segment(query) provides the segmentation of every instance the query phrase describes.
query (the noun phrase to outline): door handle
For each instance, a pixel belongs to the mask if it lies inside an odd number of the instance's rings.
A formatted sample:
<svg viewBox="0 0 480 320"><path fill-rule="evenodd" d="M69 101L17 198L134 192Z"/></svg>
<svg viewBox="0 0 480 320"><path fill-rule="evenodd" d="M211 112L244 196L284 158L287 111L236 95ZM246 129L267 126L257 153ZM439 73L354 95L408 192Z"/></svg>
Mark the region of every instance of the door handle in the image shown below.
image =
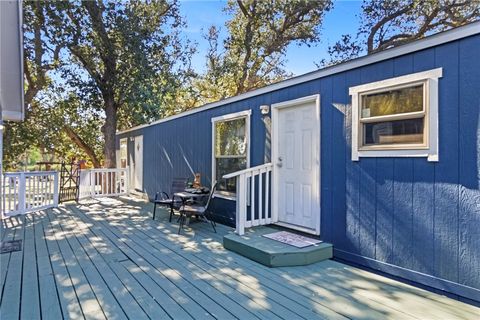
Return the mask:
<svg viewBox="0 0 480 320"><path fill-rule="evenodd" d="M280 169L283 165L283 158L282 157L278 157L277 167L278 166Z"/></svg>

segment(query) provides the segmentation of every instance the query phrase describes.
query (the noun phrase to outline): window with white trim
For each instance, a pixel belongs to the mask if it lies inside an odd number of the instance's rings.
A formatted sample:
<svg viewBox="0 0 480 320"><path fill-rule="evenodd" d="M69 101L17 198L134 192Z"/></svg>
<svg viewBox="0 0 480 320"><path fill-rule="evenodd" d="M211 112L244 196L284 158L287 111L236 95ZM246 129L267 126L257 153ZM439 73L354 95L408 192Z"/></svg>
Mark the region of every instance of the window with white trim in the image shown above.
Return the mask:
<svg viewBox="0 0 480 320"><path fill-rule="evenodd" d="M249 142L250 110L218 117L212 119L212 146L213 144L212 167L213 181L218 180L217 193L229 196L235 195L236 189L236 179L221 179L224 175L245 169L249 167Z"/></svg>
<svg viewBox="0 0 480 320"><path fill-rule="evenodd" d="M122 138L124 139L120 139L120 146L119 157L120 163L119 168L126 168L127 166L127 138Z"/></svg>
<svg viewBox="0 0 480 320"><path fill-rule="evenodd" d="M431 70L362 85L350 88L349 92L352 97L352 160L357 161L361 157L427 157L429 161L438 161L438 80L442 75L442 68Z"/></svg>

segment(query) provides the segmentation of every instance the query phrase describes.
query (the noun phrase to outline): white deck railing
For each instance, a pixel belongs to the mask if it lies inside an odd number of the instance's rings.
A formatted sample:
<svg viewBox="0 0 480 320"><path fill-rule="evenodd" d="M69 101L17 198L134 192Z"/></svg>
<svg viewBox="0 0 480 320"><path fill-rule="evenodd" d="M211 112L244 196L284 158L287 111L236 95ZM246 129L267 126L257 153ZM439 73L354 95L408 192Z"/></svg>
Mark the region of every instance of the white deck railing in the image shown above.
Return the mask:
<svg viewBox="0 0 480 320"><path fill-rule="evenodd" d="M58 206L58 172L52 171L47 171L43 172L12 172L4 173L2 177L0 192L0 208L2 218L5 217L32 212Z"/></svg>
<svg viewBox="0 0 480 320"><path fill-rule="evenodd" d="M245 229L253 226L264 225L272 223L270 208L271 180L272 164L268 163L222 176L225 179L236 178L236 233L240 235L244 235Z"/></svg>
<svg viewBox="0 0 480 320"><path fill-rule="evenodd" d="M79 199L90 197L94 198L96 197L119 196L128 194L128 168L115 168L113 169L93 169L80 171L80 180Z"/></svg>

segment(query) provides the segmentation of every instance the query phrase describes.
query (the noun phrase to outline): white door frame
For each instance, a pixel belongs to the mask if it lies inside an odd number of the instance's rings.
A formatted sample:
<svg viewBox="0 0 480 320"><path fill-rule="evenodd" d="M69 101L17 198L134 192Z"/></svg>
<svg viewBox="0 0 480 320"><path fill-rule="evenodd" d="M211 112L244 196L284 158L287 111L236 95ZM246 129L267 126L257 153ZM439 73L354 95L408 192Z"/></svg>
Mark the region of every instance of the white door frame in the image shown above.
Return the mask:
<svg viewBox="0 0 480 320"><path fill-rule="evenodd" d="M143 192L143 160L144 156L143 135L137 135L139 136L135 136L134 143L134 167L133 169L134 173L133 190L139 192ZM138 161L137 157L138 153L137 148L137 143L141 143L141 161ZM137 173L139 173L140 174L137 180ZM137 186L137 181L139 182L140 186ZM139 187L138 189L136 188Z"/></svg>
<svg viewBox="0 0 480 320"><path fill-rule="evenodd" d="M304 232L313 234L320 235L321 205L321 182L320 177L321 163L320 134L321 130L320 113L320 95L318 94L308 96L296 99L273 104L272 105L272 141L271 145L272 149L272 157L271 157L273 166L272 173L272 218L273 222L279 225ZM278 209L278 168L276 164L278 157L278 148L277 141L278 143L279 125L278 118L280 109L291 107L298 105L304 104L309 102L314 102L316 105L316 120L318 123L319 133L319 137L317 140L317 148L319 151L318 157L319 161L316 180L318 181L318 217L315 229L310 229L299 226L292 225L287 223L279 222Z"/></svg>

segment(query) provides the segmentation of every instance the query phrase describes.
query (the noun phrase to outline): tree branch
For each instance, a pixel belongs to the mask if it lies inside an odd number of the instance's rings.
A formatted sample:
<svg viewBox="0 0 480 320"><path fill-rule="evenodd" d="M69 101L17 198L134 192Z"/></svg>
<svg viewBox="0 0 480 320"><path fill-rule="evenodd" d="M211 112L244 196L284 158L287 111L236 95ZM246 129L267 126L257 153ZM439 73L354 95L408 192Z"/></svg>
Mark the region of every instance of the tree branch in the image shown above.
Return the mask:
<svg viewBox="0 0 480 320"><path fill-rule="evenodd" d="M91 147L70 127L66 124L63 128L63 130L72 141L73 142L88 155L93 164L95 168L97 168L101 167L101 164L95 153Z"/></svg>

